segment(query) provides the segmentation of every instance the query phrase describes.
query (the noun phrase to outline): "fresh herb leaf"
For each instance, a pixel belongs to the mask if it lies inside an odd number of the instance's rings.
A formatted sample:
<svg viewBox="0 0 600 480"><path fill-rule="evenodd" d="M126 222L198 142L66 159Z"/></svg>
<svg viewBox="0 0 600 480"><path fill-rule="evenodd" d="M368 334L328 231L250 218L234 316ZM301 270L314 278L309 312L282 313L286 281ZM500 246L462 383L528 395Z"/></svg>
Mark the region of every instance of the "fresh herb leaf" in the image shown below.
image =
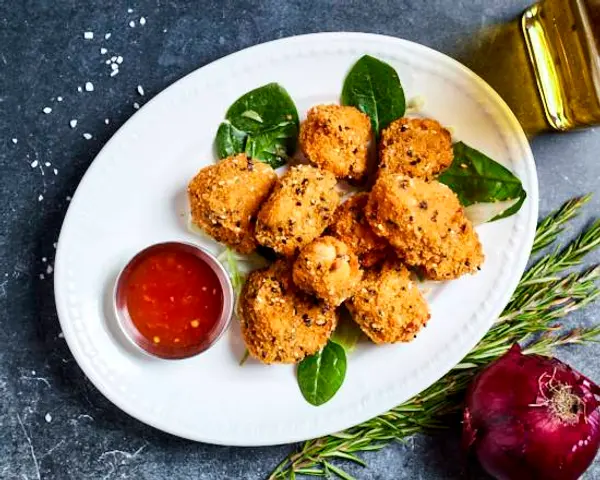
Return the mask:
<svg viewBox="0 0 600 480"><path fill-rule="evenodd" d="M295 150L298 134L299 122L297 110L288 93L279 84L271 83L248 92L238 99L228 110L226 114L226 119L219 127L216 137L216 144L219 158L224 158L235 154L244 152L250 157L266 163L275 168L284 165Z"/></svg>
<svg viewBox="0 0 600 480"><path fill-rule="evenodd" d="M331 341L334 342L343 347L347 354L351 353L355 348L362 334L361 330L353 320L350 314L346 308L342 308L340 311L340 318L337 326L331 337Z"/></svg>
<svg viewBox="0 0 600 480"><path fill-rule="evenodd" d="M461 142L454 144L454 160L450 167L439 176L438 180L452 189L457 195L462 205L467 206L477 203L483 203L518 199L517 203L501 214L493 218L492 221L507 217L517 212L521 207L526 197L526 193L520 180L509 170L479 151Z"/></svg>
<svg viewBox="0 0 600 480"><path fill-rule="evenodd" d="M392 66L366 54L358 60L348 74L344 82L341 99L343 105L354 106L370 117L373 130L377 135L393 121L403 116L405 112L405 99L404 92L397 73Z"/></svg>
<svg viewBox="0 0 600 480"><path fill-rule="evenodd" d="M246 133L237 129L229 122L222 122L217 130L216 141L217 152L220 159L228 157L244 151L246 143L247 135Z"/></svg>
<svg viewBox="0 0 600 480"><path fill-rule="evenodd" d="M344 380L346 372L346 355L343 347L334 342L330 341L320 352L314 355L307 357L298 364L297 371L297 378L300 389L305 399L313 405L318 406L324 404L334 396L341 386Z"/></svg>
<svg viewBox="0 0 600 480"><path fill-rule="evenodd" d="M248 156L268 164L274 169L283 166L287 161L289 157L288 152L293 152L295 149L298 130L294 123L284 123L269 130L249 136L246 144L245 151Z"/></svg>

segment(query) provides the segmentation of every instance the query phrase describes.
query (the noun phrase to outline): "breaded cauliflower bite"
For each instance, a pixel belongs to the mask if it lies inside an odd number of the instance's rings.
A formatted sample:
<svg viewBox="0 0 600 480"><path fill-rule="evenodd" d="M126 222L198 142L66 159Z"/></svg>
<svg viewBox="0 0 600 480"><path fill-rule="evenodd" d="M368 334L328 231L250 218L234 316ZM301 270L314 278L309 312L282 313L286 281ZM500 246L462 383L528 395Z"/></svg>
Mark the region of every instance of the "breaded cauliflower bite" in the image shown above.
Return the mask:
<svg viewBox="0 0 600 480"><path fill-rule="evenodd" d="M216 164L205 167L191 180L187 189L192 222L216 240L242 253L251 253L256 247L256 242L254 238L255 220L261 205L269 194L277 179L277 175L269 165L247 158L244 153L225 159Z"/></svg>
<svg viewBox="0 0 600 480"><path fill-rule="evenodd" d="M334 308L301 291L292 283L292 267L284 260L279 260L267 268L253 271L248 277L240 297L239 310L242 334L249 352L254 357L264 363L295 363L302 360L305 356L314 354L324 347L337 324L337 316Z"/></svg>
<svg viewBox="0 0 600 480"><path fill-rule="evenodd" d="M385 261L381 266L368 270L361 281L355 294L344 303L352 315L354 320L371 340L376 344L402 342L410 342L427 322L430 317L428 306L418 287L410 279L410 274L406 267L397 259Z"/></svg>
<svg viewBox="0 0 600 480"><path fill-rule="evenodd" d="M329 224L339 201L339 194L336 189L336 179L332 173L307 165L299 165L290 168L280 180L267 200L261 208L257 218L256 233L256 239L261 245L272 248L278 253L289 257L295 255L299 250L321 234Z"/></svg>
<svg viewBox="0 0 600 480"><path fill-rule="evenodd" d="M293 266L293 281L301 289L320 298L328 304L335 307L339 305L349 296L353 293L362 277L362 272L356 255L350 250L346 244L335 238L328 236L324 236L316 239L301 250Z"/></svg>
<svg viewBox="0 0 600 480"><path fill-rule="evenodd" d="M429 182L397 174L383 176L378 179L370 194L366 209L367 219L376 233L389 241L406 264L422 268L426 276L433 280L445 280L457 278L464 274L478 270L484 259L481 243L471 223L466 217L457 197L447 186L435 181Z"/></svg>
<svg viewBox="0 0 600 480"><path fill-rule="evenodd" d="M416 178L431 179L450 166L453 159L453 152L450 132L434 119L401 118L391 123L382 133L379 148L379 166L378 175L389 173L399 173Z"/></svg>
<svg viewBox="0 0 600 480"><path fill-rule="evenodd" d="M362 266L367 268L373 266L384 258L389 247L387 242L375 234L365 217L365 208L368 198L368 193L360 193L351 197L339 206L335 212L333 222L328 228L326 233L339 239L351 248L357 256Z"/></svg>
<svg viewBox="0 0 600 480"><path fill-rule="evenodd" d="M368 147L371 137L371 124L368 116L351 106L329 105L318 105L308 111L307 118L301 125L299 137L300 148L310 162L326 170L333 172L337 178L346 179L352 182L360 183L365 179L368 168Z"/></svg>

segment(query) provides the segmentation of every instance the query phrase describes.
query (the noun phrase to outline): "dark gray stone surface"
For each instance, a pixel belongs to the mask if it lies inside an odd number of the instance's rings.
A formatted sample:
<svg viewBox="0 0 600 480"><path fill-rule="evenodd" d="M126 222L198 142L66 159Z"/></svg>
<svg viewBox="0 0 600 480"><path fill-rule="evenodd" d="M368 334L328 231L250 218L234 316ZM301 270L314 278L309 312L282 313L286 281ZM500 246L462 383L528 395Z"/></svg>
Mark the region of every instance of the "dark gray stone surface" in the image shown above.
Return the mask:
<svg viewBox="0 0 600 480"><path fill-rule="evenodd" d="M522 79L528 70L517 65L522 54L499 25L516 18L528 2L524 0L478 1L429 0L375 1L370 2L297 0L243 1L122 0L101 1L0 0L0 331L0 478L5 479L218 479L262 479L292 447L246 449L218 447L184 441L147 427L116 409L85 379L62 339L53 301L52 263L59 230L71 193L100 148L134 111L133 102L143 103L181 76L211 61L250 45L291 35L321 31L361 31L388 34L416 41L454 56L484 75L504 96L529 126L535 110L521 97L529 91ZM573 195L598 191L600 130L592 129L576 133L539 135L532 142L539 171L542 215ZM418 437L366 456L370 468L349 467L358 479L459 478L458 431L434 438ZM600 346L576 346L561 350L560 356L598 381L600 377ZM594 200L566 234L568 238L598 213L600 198ZM596 323L597 304L568 317L569 325ZM118 75L112 78L105 57L123 56ZM600 465L598 460L586 478L600 478ZM88 81L94 84L94 92L77 92ZM138 83L145 88L144 98L135 93ZM70 119L78 119L77 129L69 128ZM83 39L86 31L94 32L93 40ZM85 131L94 136L90 141L82 138ZM519 88L507 88L507 80L517 84ZM43 114L43 107L53 108L50 114ZM143 26L138 22L143 15L148 22ZM589 261L600 261L597 253Z"/></svg>

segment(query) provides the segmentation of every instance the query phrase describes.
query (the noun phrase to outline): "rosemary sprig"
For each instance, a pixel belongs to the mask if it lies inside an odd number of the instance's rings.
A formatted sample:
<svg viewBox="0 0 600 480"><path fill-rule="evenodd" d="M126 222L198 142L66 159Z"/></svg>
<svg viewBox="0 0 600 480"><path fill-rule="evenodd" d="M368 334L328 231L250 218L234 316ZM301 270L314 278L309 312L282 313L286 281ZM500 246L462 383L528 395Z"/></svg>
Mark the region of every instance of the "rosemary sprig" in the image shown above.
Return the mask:
<svg viewBox="0 0 600 480"><path fill-rule="evenodd" d="M410 435L448 427L447 417L460 411L465 391L475 374L484 366L504 353L516 342L525 344L525 352L549 355L555 347L570 344L580 344L596 340L600 335L600 326L564 331L556 320L588 304L600 295L597 281L600 277L600 265L580 272L567 272L580 264L585 255L600 245L600 221L596 221L565 248L555 250L539 259L524 275L502 315L473 350L447 375L412 399L377 417L339 433L304 442L297 451L288 456L271 474L270 480L294 478L298 475L325 476L333 474L345 480L353 478L332 461L338 459L366 465L357 452L379 450L395 440L403 440ZM536 253L554 243L566 224L589 199L589 195L570 200L538 224L532 253Z"/></svg>

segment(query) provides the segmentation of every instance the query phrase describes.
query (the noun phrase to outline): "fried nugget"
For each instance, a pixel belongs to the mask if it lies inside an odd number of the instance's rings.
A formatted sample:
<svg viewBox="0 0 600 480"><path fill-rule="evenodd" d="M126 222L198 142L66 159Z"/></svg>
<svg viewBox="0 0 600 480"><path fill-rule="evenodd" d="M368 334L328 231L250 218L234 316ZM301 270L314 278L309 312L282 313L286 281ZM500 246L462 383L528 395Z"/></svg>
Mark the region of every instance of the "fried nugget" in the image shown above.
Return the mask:
<svg viewBox="0 0 600 480"><path fill-rule="evenodd" d="M452 142L450 132L434 119L401 118L391 123L382 133L379 146L379 167L378 174L389 173L399 173L415 178L432 179L451 165L453 158Z"/></svg>
<svg viewBox="0 0 600 480"><path fill-rule="evenodd" d="M327 229L328 234L339 239L350 247L358 257L359 261L363 267L370 267L382 260L385 256L388 249L388 243L383 239L377 236L373 231L366 219L364 210L368 199L368 193L360 193L351 197L339 206L335 211L333 222Z"/></svg>
<svg viewBox="0 0 600 480"><path fill-rule="evenodd" d="M336 177L359 183L366 178L368 163L368 147L371 137L371 124L368 116L351 106L329 105L318 105L308 111L307 118L301 125L299 137L300 148L310 162L326 170L333 172Z"/></svg>
<svg viewBox="0 0 600 480"><path fill-rule="evenodd" d="M404 262L411 266L420 267L428 278L435 280L445 280L457 278L464 274L474 272L479 269L484 259L481 243L456 195L447 186L435 181L428 183L423 180L410 178L399 174L380 176L370 193L366 208L366 218L375 232L389 241Z"/></svg>
<svg viewBox="0 0 600 480"><path fill-rule="evenodd" d="M259 208L269 194L277 179L277 175L269 165L251 160L244 153L224 159L216 164L205 167L191 180L187 189L192 222L216 240L242 253L250 253L257 247L254 237L255 221Z"/></svg>
<svg viewBox="0 0 600 480"><path fill-rule="evenodd" d="M295 284L303 290L318 297L330 305L337 306L353 293L362 277L362 272L357 257L346 244L331 236L324 236L316 239L301 250L293 266L293 279Z"/></svg>
<svg viewBox="0 0 600 480"><path fill-rule="evenodd" d="M255 271L250 274L245 284L240 297L239 312L242 334L249 352L254 357L264 363L294 363L302 360L305 356L314 354L324 347L337 324L337 316L334 308L301 291L292 283L292 267L284 260L279 260L267 268Z"/></svg>
<svg viewBox="0 0 600 480"><path fill-rule="evenodd" d="M387 260L379 267L367 270L354 295L347 300L345 304L352 315L354 320L371 340L377 344L401 342L410 342L427 322L430 317L428 306L418 287L410 279L410 274L406 267L397 259Z"/></svg>
<svg viewBox="0 0 600 480"><path fill-rule="evenodd" d="M293 256L303 247L322 234L330 222L333 214L339 202L339 194L335 188L336 180L333 174L308 165L299 165L290 168L274 188L268 199L261 208L257 218L256 239L262 245L268 247L285 256Z"/></svg>

